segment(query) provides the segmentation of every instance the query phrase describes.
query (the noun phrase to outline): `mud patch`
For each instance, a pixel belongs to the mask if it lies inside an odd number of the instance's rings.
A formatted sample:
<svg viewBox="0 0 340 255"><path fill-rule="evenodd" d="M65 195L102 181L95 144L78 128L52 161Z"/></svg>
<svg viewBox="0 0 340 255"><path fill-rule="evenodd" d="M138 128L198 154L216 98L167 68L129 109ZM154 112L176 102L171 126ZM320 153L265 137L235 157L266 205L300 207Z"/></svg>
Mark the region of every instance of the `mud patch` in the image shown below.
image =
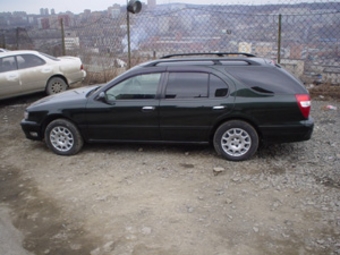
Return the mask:
<svg viewBox="0 0 340 255"><path fill-rule="evenodd" d="M23 247L27 250L35 254L51 254L55 255L80 254L88 254L88 250L93 250L95 246L95 239L88 237L82 227L83 223L72 215L65 215L62 208L57 205L55 201L38 190L34 182L29 178L23 177L19 169L10 166L2 165L0 169L1 203L11 208L13 212L11 216L14 226L24 234Z"/></svg>

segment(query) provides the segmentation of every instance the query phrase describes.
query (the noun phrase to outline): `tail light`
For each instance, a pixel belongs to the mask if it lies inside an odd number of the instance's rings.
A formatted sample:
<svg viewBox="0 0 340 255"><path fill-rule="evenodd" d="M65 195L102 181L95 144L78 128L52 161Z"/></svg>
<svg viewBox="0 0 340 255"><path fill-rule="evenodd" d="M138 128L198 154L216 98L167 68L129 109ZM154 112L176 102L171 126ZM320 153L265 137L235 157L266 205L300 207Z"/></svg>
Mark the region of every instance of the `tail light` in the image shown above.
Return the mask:
<svg viewBox="0 0 340 255"><path fill-rule="evenodd" d="M84 68L83 64L81 64L80 69L81 70L85 69Z"/></svg>
<svg viewBox="0 0 340 255"><path fill-rule="evenodd" d="M307 94L296 94L296 99L300 110L303 116L307 119L309 116L310 111L311 107L311 100L309 95Z"/></svg>

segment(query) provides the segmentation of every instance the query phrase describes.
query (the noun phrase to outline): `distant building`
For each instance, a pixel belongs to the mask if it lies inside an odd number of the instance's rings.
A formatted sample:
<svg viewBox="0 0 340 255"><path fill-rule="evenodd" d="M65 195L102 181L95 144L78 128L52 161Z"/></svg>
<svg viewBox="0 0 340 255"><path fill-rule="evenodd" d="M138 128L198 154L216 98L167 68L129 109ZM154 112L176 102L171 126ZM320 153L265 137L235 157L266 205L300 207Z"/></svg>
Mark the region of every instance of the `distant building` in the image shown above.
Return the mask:
<svg viewBox="0 0 340 255"><path fill-rule="evenodd" d="M252 51L252 43L242 42L240 42L238 46L238 52L249 53L253 52Z"/></svg>
<svg viewBox="0 0 340 255"><path fill-rule="evenodd" d="M71 22L70 16L68 15L58 15L58 19L60 20L63 19L63 24L65 27L69 27Z"/></svg>
<svg viewBox="0 0 340 255"><path fill-rule="evenodd" d="M38 27L41 29L49 29L50 27L50 22L49 18L39 18L38 21Z"/></svg>
<svg viewBox="0 0 340 255"><path fill-rule="evenodd" d="M147 3L148 8L155 8L156 6L156 0L148 0Z"/></svg>
<svg viewBox="0 0 340 255"><path fill-rule="evenodd" d="M47 8L41 8L40 11L40 15L47 16L45 15L49 15L49 9Z"/></svg>
<svg viewBox="0 0 340 255"><path fill-rule="evenodd" d="M89 9L85 9L84 12L85 15L89 16L91 14L91 10Z"/></svg>
<svg viewBox="0 0 340 255"><path fill-rule="evenodd" d="M55 9L51 9L51 15L55 15L56 13L55 14Z"/></svg>
<svg viewBox="0 0 340 255"><path fill-rule="evenodd" d="M114 19L119 18L121 12L120 10L120 6L114 5L113 7L109 7L108 9L108 13L109 17L113 18Z"/></svg>

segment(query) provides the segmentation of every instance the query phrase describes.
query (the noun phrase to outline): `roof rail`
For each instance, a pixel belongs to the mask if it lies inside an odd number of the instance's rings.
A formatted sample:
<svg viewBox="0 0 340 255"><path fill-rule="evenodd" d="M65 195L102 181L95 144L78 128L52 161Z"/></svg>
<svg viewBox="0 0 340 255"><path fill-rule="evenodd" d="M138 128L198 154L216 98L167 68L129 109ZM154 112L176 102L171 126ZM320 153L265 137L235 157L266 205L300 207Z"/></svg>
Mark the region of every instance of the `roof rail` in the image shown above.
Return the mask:
<svg viewBox="0 0 340 255"><path fill-rule="evenodd" d="M182 53L166 55L160 58L161 59L166 59L174 57L187 56L199 56L203 55L216 56L220 57L234 55L240 55L248 57L257 57L254 55L249 53L239 52L203 52L201 53Z"/></svg>

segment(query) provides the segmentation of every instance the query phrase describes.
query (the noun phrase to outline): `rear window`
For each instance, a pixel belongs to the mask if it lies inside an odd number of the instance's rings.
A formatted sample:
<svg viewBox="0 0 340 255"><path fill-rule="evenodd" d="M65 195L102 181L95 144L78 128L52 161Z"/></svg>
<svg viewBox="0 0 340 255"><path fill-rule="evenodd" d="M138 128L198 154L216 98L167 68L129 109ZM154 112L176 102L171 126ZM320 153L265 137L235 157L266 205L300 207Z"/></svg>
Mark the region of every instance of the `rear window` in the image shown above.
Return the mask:
<svg viewBox="0 0 340 255"><path fill-rule="evenodd" d="M41 52L38 53L52 60L56 61L60 61L61 60L57 58L48 54Z"/></svg>
<svg viewBox="0 0 340 255"><path fill-rule="evenodd" d="M279 93L277 94L284 93L292 94L299 93L306 93L304 86L294 77L282 68L278 68L274 67L270 68L266 67L253 67L249 66L245 68L243 67L229 67L225 70L234 77L245 85L261 93L266 93L270 94Z"/></svg>

